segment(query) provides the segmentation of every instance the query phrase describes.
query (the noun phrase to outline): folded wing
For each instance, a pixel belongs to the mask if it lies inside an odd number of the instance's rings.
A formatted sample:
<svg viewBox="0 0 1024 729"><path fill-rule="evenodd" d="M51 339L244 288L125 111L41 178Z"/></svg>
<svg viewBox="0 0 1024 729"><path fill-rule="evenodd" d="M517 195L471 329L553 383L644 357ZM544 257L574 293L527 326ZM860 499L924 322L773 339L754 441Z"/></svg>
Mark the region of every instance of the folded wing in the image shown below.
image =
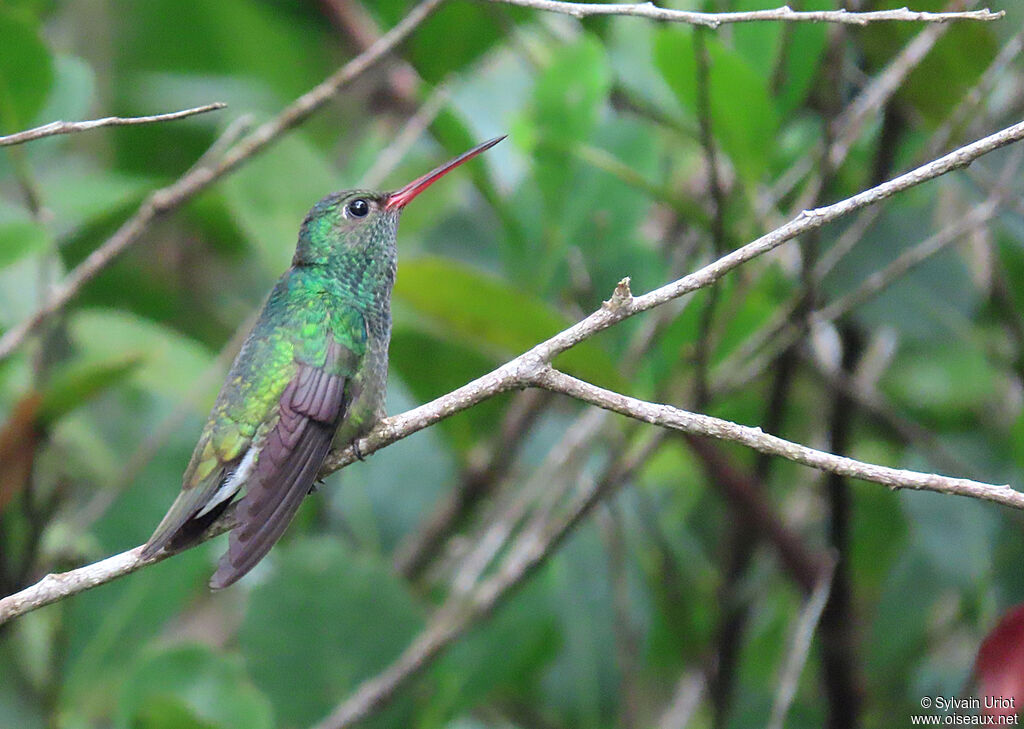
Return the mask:
<svg viewBox="0 0 1024 729"><path fill-rule="evenodd" d="M221 559L210 584L215 589L223 588L235 582L260 561L284 532L305 496L309 491L328 452L336 429L346 410L352 366L350 350L330 339L325 365L318 367L299 362L295 375L286 386L279 400L277 416L262 442L236 513L238 524L231 532L228 550Z"/></svg>

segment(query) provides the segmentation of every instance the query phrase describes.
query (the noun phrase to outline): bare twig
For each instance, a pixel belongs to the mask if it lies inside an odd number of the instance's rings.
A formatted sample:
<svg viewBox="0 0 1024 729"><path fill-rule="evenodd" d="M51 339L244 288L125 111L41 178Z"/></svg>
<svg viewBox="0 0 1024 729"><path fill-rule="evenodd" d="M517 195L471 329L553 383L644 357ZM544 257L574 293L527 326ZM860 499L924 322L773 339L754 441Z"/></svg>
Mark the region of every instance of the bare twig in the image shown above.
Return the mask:
<svg viewBox="0 0 1024 729"><path fill-rule="evenodd" d="M1009 39L979 78L977 83L968 91L942 125L930 139L927 149L928 154L939 153L966 125L968 120L975 121L978 117L978 108L989 94L1007 67L1020 53L1024 46L1024 29L1021 29Z"/></svg>
<svg viewBox="0 0 1024 729"><path fill-rule="evenodd" d="M220 102L179 111L151 116L131 117L109 117L93 120L77 122L57 121L35 128L0 137L0 146L16 145L51 136L71 134L109 126L128 126L163 122L181 119L225 108L227 104Z"/></svg>
<svg viewBox="0 0 1024 729"><path fill-rule="evenodd" d="M874 117L902 85L907 76L921 63L950 26L946 25L926 28L916 35L885 68L844 111L835 123L834 139L828 150L828 158L834 169L838 167L845 159L868 119Z"/></svg>
<svg viewBox="0 0 1024 729"><path fill-rule="evenodd" d="M988 484L971 480L885 467L823 452L765 433L759 428L744 426L701 414L693 413L666 405L646 402L593 385L546 366L534 377L537 385L647 423L687 433L739 443L759 452L778 457L831 473L877 483L895 489L926 490L973 497L1024 510L1024 493L1003 485Z"/></svg>
<svg viewBox="0 0 1024 729"><path fill-rule="evenodd" d="M760 195L757 205L760 214L765 215L775 207L778 201L790 193L810 171L826 163L835 171L843 164L866 123L884 107L901 86L906 77L918 67L949 26L934 26L923 30L908 42L891 60L882 71L875 75L837 117L829 123L830 138L823 150L812 150L802 156L764 193ZM796 203L796 210L805 207L817 200L823 188L820 179L806 189ZM941 149L933 149L925 156L933 156L940 153ZM815 264L816 271L820 264Z"/></svg>
<svg viewBox="0 0 1024 729"><path fill-rule="evenodd" d="M812 366L827 388L841 392L880 424L906 443L921 450L932 466L974 477L971 467L949 452L934 434L926 428L898 412L878 391L873 382L863 382L860 377L852 377L847 373L826 367L820 360L806 352L801 352L801 356Z"/></svg>
<svg viewBox="0 0 1024 729"><path fill-rule="evenodd" d="M557 355L628 317L655 308L714 282L733 269L799 235L907 189L967 165L980 156L1024 138L1024 121L959 149L896 178L829 206L802 213L790 222L693 273L643 295L633 298L624 279L608 302L581 321L489 373L429 403L381 421L358 444L359 452L366 455L504 391L533 385L555 390L644 421L695 434L725 439L817 468L879 483L895 488L916 488L975 497L1024 510L1024 494L1005 487L872 465L825 453L764 434L760 429L747 427L661 405L651 404L601 389L552 370L548 364ZM86 566L60 576L51 576L19 593L0 600L0 624L26 612L110 580L141 567L132 551L100 563L106 567ZM351 446L330 453L321 471L324 476L356 460L356 450ZM118 569L109 568L112 559Z"/></svg>
<svg viewBox="0 0 1024 729"><path fill-rule="evenodd" d="M800 677L808 657L813 636L819 622L830 592L832 574L830 569L820 576L815 588L805 605L796 624L790 645L786 653L786 657L767 729L782 729L790 707L794 698Z"/></svg>
<svg viewBox="0 0 1024 729"><path fill-rule="evenodd" d="M474 546L455 569L451 582L453 592L465 594L475 587L494 559L503 549L523 521L530 517L533 522L550 514L564 496L572 487L575 480L564 475L572 465L577 464L597 436L606 420L603 413L591 409L587 411L568 428L561 439L550 449L544 461L524 484L510 493L505 501L496 505L493 517L470 542ZM552 483L560 483L557 488L552 488Z"/></svg>
<svg viewBox="0 0 1024 729"><path fill-rule="evenodd" d="M809 594L813 589L820 573L823 560L821 556L807 547L799 535L790 529L769 500L763 485L766 479L762 473L747 474L734 467L716 445L704 439L686 435L686 441L700 460L709 478L724 496L737 516L737 529L750 537L750 545L754 543L754 537L759 536L774 548L782 565L804 592Z"/></svg>
<svg viewBox="0 0 1024 729"><path fill-rule="evenodd" d="M810 313L808 317L814 326L821 326L836 320L872 298L922 262L960 240L963 235L985 224L995 216L998 208L996 202L990 200L906 251L885 267L869 275L853 290L816 311ZM790 321L780 321L777 326L766 326L760 335L755 334L754 339L763 349L741 366L734 364L741 360L741 355L751 355L752 347L744 346L720 365L720 374L713 389L716 394L727 392L755 378L767 370L776 359L779 353L794 344L801 337L802 329Z"/></svg>
<svg viewBox="0 0 1024 729"><path fill-rule="evenodd" d="M637 3L616 3L606 4L567 2L556 0L489 0L495 3L512 5L569 15L578 18L615 15L639 17L655 20L685 23L716 28L724 24L761 21L822 22L856 25L862 26L872 22L889 21L941 23L957 20L992 21L1003 17L1004 11L992 12L988 9L964 12L922 12L900 9L865 12L850 12L842 9L831 11L795 11L788 6L756 11L713 13L677 10L658 7L651 2Z"/></svg>
<svg viewBox="0 0 1024 729"><path fill-rule="evenodd" d="M688 671L681 676L677 683L671 700L661 716L657 724L657 729L685 729L698 707L701 699L706 690L706 682L702 674Z"/></svg>
<svg viewBox="0 0 1024 729"><path fill-rule="evenodd" d="M988 223L1006 201L1009 181L1020 165L1021 157L1017 153L1008 160L998 179L992 182L990 194L985 201L924 240L903 252L885 267L870 274L851 291L807 316L814 326L820 326L838 319L883 291L920 264L957 242L966 234ZM791 321L783 320L776 316L719 366L719 374L713 390L717 395L729 391L766 371L776 359L779 353L794 344L802 336L803 329ZM874 210L865 210L855 221L855 226L864 219L870 224ZM745 356L750 358L745 365L739 365ZM795 299L786 309L797 306Z"/></svg>
<svg viewBox="0 0 1024 729"><path fill-rule="evenodd" d="M961 130L968 118L976 119L979 105L1004 69L1019 53L1024 42L1024 29L1009 40L980 78L978 83L962 98L943 124L929 140L920 160L942 153L949 141ZM858 243L880 214L879 208L872 208L861 213L835 244L826 251L815 265L814 274L818 281L822 281L844 256ZM916 42L912 41L880 76L886 76L894 66L903 65L900 59L908 53L910 46ZM867 87L864 94L876 94ZM859 103L859 96L850 107Z"/></svg>
<svg viewBox="0 0 1024 729"><path fill-rule="evenodd" d="M37 583L17 593L0 599L0 626L13 618L129 574L173 556L174 551L163 551L146 559L141 557L143 545L81 568L58 574L49 574ZM200 541L205 541L230 530L234 525L234 505L201 535Z"/></svg>
<svg viewBox="0 0 1024 729"><path fill-rule="evenodd" d="M592 484L574 499L569 508L557 518L539 520L518 537L499 569L466 596L455 592L436 613L422 633L410 643L400 656L377 676L364 682L324 720L314 729L347 729L386 705L398 691L435 659L449 645L478 621L493 611L554 552L567 536L600 501L632 476L638 466L646 461L663 440L664 432L657 432L633 452L620 458L601 481Z"/></svg>
<svg viewBox="0 0 1024 729"><path fill-rule="evenodd" d="M375 189L390 174L448 103L451 95L449 87L443 84L433 90L425 102L408 120L401 131L390 145L379 155L370 169L364 175L358 186L365 189Z"/></svg>
<svg viewBox="0 0 1024 729"><path fill-rule="evenodd" d="M640 703L638 692L638 637L632 625L627 566L627 548L622 517L614 502L610 500L598 514L608 559L608 569L612 592L613 623L616 651L616 661L619 670L620 724L621 729L633 729L639 725Z"/></svg>
<svg viewBox="0 0 1024 729"><path fill-rule="evenodd" d="M217 163L195 167L171 185L153 192L140 207L108 240L95 250L54 288L45 304L26 320L6 332L0 339L0 361L10 355L41 322L64 307L95 276L140 239L142 234L155 219L175 209L275 141L287 131L302 122L327 102L343 87L368 69L401 42L431 14L444 0L423 0L376 43L308 92L298 98L275 117L259 126L224 154Z"/></svg>
<svg viewBox="0 0 1024 729"><path fill-rule="evenodd" d="M697 106L701 145L703 149L707 171L707 184L713 204L713 213L710 230L714 255L721 256L726 249L726 196L719 170L718 156L714 139L710 95L710 72L711 60L707 48L704 29L697 29L694 34L694 51L696 59ZM714 347L712 340L712 328L719 297L719 287L714 286L709 289L698 323L698 337L694 349L694 401L697 408L703 409L707 405L709 397L708 378L708 366Z"/></svg>
<svg viewBox="0 0 1024 729"><path fill-rule="evenodd" d="M832 321L862 304L890 286L920 264L960 240L966 234L981 227L993 218L998 210L1000 200L993 196L979 206L973 208L963 217L907 250L883 268L875 271L859 283L855 289L829 303L813 315L815 322Z"/></svg>

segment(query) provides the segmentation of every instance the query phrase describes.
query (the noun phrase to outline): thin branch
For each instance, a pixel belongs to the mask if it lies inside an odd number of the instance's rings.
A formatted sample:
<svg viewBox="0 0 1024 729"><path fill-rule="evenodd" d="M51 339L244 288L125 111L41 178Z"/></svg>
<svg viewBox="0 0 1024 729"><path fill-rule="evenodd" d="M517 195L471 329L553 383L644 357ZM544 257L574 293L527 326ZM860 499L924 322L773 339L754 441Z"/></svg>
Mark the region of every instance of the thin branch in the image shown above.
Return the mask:
<svg viewBox="0 0 1024 729"><path fill-rule="evenodd" d="M701 673L688 671L681 676L676 685L672 698L662 714L657 724L657 729L685 729L694 715L707 688L706 681Z"/></svg>
<svg viewBox="0 0 1024 729"><path fill-rule="evenodd" d="M630 454L621 456L601 481L593 483L574 499L569 508L557 518L541 520L518 537L500 567L467 596L455 593L438 610L420 635L412 641L398 658L374 678L365 681L325 719L314 729L347 729L384 707L395 694L439 656L442 651L481 619L493 611L521 584L539 568L592 509L632 475L664 441L664 430L647 438L645 443Z"/></svg>
<svg viewBox="0 0 1024 729"><path fill-rule="evenodd" d="M90 565L63 573L49 574L37 583L17 593L0 599L0 627L13 618L129 574L173 556L177 551L162 551L148 558L140 557L144 544L130 550L112 556ZM234 504L200 536L199 542L205 541L230 530L235 524L234 509Z"/></svg>
<svg viewBox="0 0 1024 729"><path fill-rule="evenodd" d="M150 194L136 212L108 240L95 250L54 288L45 304L26 320L6 332L0 339L0 361L8 356L47 318L64 307L95 276L140 239L141 235L155 219L177 208L275 141L287 131L302 122L331 99L339 90L366 71L414 31L444 0L423 0L376 43L308 92L298 98L275 117L259 126L229 150L214 164L194 167L172 184Z"/></svg>
<svg viewBox="0 0 1024 729"><path fill-rule="evenodd" d="M808 658L813 636L816 630L829 596L832 576L832 572L829 570L821 575L813 592L806 602L795 627L791 642L786 653L786 658L767 729L782 729L790 707L794 698L801 674Z"/></svg>
<svg viewBox="0 0 1024 729"><path fill-rule="evenodd" d="M511 492L503 502L496 505L493 518L470 540L472 548L455 569L451 582L453 593L466 594L475 588L495 557L502 551L518 526L529 517L534 521L551 513L564 496L573 486L575 480L564 475L572 465L578 464L590 445L596 440L606 420L602 412L589 409L564 432L564 436L550 449L544 461L523 485Z"/></svg>
<svg viewBox="0 0 1024 729"><path fill-rule="evenodd" d="M861 132L864 124L881 110L898 90L907 76L917 68L948 28L941 26L934 26L923 30L908 42L890 61L885 68L873 77L839 115L828 123L829 138L823 150L812 150L798 159L771 187L767 192L760 195L757 204L758 213L765 216L811 172L827 162L835 171L842 165ZM796 209L805 207L817 200L823 188L820 178L809 186L797 200ZM931 149L924 158L941 153L942 149ZM838 60L833 65L838 69Z"/></svg>
<svg viewBox="0 0 1024 729"><path fill-rule="evenodd" d="M322 0L320 3L329 19L345 37L360 52L367 50L380 39L381 32L373 16L362 4L348 0ZM413 66L402 58L393 59L385 73L388 92L396 106L400 108L415 108L420 102L418 91L422 84L422 80Z"/></svg>
<svg viewBox="0 0 1024 729"><path fill-rule="evenodd" d="M16 145L51 136L71 134L109 126L128 126L163 122L181 119L225 108L227 104L219 102L179 111L156 115L136 117L107 117L99 119L79 122L55 121L39 127L0 137L0 146Z"/></svg>
<svg viewBox="0 0 1024 729"><path fill-rule="evenodd" d="M922 451L930 465L967 475L973 478L972 467L950 453L934 434L925 427L901 414L879 393L874 382L864 382L861 377L852 377L847 373L827 367L817 358L805 351L801 351L801 356L813 369L827 388L841 392L882 426L892 432L905 443Z"/></svg>
<svg viewBox="0 0 1024 729"><path fill-rule="evenodd" d="M1006 203L1008 184L1020 164L1020 155L1014 154L1006 164L997 181L993 181L988 198L964 216L956 219L926 239L905 251L883 268L874 272L864 279L851 291L807 316L813 326L820 326L839 319L883 291L920 264L957 242L965 235L987 224L998 212L1000 206ZM712 392L720 395L754 379L769 368L781 352L793 345L803 333L803 329L792 322L773 317L771 321L751 337L718 367L720 373ZM854 227L864 220L871 222L875 210L867 210L855 220ZM733 362L742 362L744 358L749 358L743 366ZM794 307L798 304L795 298L789 307Z"/></svg>
<svg viewBox="0 0 1024 729"><path fill-rule="evenodd" d="M962 239L964 235L985 225L997 214L1000 201L994 194L986 201L938 232L905 251L884 267L873 272L853 290L831 302L812 315L815 323L833 321L874 297L928 259Z"/></svg>
<svg viewBox="0 0 1024 729"><path fill-rule="evenodd" d="M764 479L761 473L748 475L733 467L723 450L707 440L689 434L684 438L699 459L710 480L723 495L736 515L737 529L750 538L749 542L753 546L755 537L759 536L777 552L780 562L789 574L805 593L813 591L822 568L823 558L804 544L800 536L788 527L765 494Z"/></svg>
<svg viewBox="0 0 1024 729"><path fill-rule="evenodd" d="M990 200L904 252L884 268L874 272L860 282L856 288L818 310L810 313L808 317L813 326L822 326L838 319L872 298L924 261L960 240L962 236L983 226L994 217L998 209L997 204ZM718 395L729 392L759 376L770 368L780 353L798 341L804 331L790 321L782 321L779 326L766 326L762 333L754 335L759 352L745 345L719 366L720 374L712 391ZM750 356L744 365L732 364L742 361L741 356Z"/></svg>
<svg viewBox="0 0 1024 729"><path fill-rule="evenodd" d="M358 442L359 453L366 455L505 391L535 385L587 395L581 398L619 412L633 408L638 415L663 417L665 426L729 440L817 468L902 488L919 488L976 497L1024 510L1024 494L1009 488L870 465L807 448L763 433L760 429L746 427L660 405L650 405L561 375L555 376L547 363L560 353L627 318L656 307L714 282L731 270L797 236L909 188L965 166L982 155L1024 138L1024 122L1020 122L880 185L832 205L801 213L794 220L691 274L636 298L631 295L626 279L619 284L610 300L583 320L487 374L431 402L382 421ZM143 566L131 551L94 565L89 565L62 575L52 575L15 595L0 599L0 624L29 611L106 582ZM353 446L331 452L320 472L325 476L357 460ZM228 530L220 520L212 528ZM119 566L110 568L112 559Z"/></svg>
<svg viewBox="0 0 1024 729"><path fill-rule="evenodd" d="M1024 29L1021 29L1009 39L990 64L980 76L977 83L967 92L930 140L927 148L929 154L939 153L969 122L977 121L979 108L995 86L1005 70L1024 48Z"/></svg>
<svg viewBox="0 0 1024 729"><path fill-rule="evenodd" d="M827 705L826 726L830 729L855 729L860 726L863 706L856 628L857 614L850 563L852 497L848 480L834 473L825 478L824 491L828 514L827 541L835 556L830 589L820 616L821 678ZM828 443L831 451L841 452L849 449L857 411L854 402L841 391L835 391L831 399L828 420ZM838 371L851 374L858 369L864 353L864 338L855 326L845 322L838 330L841 354Z"/></svg>
<svg viewBox="0 0 1024 729"><path fill-rule="evenodd" d="M939 129L929 140L919 159L925 159L941 153L949 142L965 125L965 119L978 120L979 107L986 94L990 92L1005 68L1018 54L1024 42L1024 30L1021 30L1006 44L980 78L978 83L961 99ZM838 263L862 238L881 213L879 207L862 212L830 249L824 253L815 266L814 275L818 281L822 281ZM900 58L908 53L912 41L879 77L887 75L892 67L900 63ZM870 93L866 87L864 94ZM851 106L858 104L856 99Z"/></svg>
<svg viewBox="0 0 1024 729"><path fill-rule="evenodd" d="M726 249L726 196L720 173L713 130L710 95L710 80L711 60L708 52L704 30L699 29L694 32L694 49L696 64L697 106L701 145L703 149L707 171L707 185L713 205L713 213L710 231L714 256L721 256ZM719 287L713 285L707 293L705 302L699 318L697 339L694 350L694 404L699 409L705 408L709 399L708 377L709 363L714 347L712 340L712 329L720 292Z"/></svg>
<svg viewBox="0 0 1024 729"><path fill-rule="evenodd" d="M846 109L834 124L834 140L827 151L828 159L835 169L845 160L867 120L878 117L878 112L902 86L905 79L920 64L951 26L931 26L918 33Z"/></svg>
<svg viewBox="0 0 1024 729"><path fill-rule="evenodd" d="M850 12L843 9L831 11L795 11L788 6L756 11L714 13L677 10L659 7L650 2L643 3L609 4L566 2L558 0L488 0L494 3L511 5L569 15L579 19L587 17L616 15L637 17L717 28L724 24L761 21L824 22L864 26L872 22L889 21L943 23L956 20L991 21L1003 18L1005 11L992 12L988 9L962 12L926 12L912 11L907 8L865 12Z"/></svg>
<svg viewBox="0 0 1024 729"><path fill-rule="evenodd" d="M768 434L759 428L745 426L709 416L690 412L666 405L647 402L595 386L547 366L535 377L536 385L650 424L691 434L734 442L768 455L776 456L823 471L876 483L895 489L925 490L973 497L1024 510L1024 493L1003 485L988 484L972 480L893 468L866 463L821 451Z"/></svg>
<svg viewBox="0 0 1024 729"><path fill-rule="evenodd" d="M393 564L395 571L410 581L418 579L442 549L447 539L483 500L495 492L511 468L530 428L552 399L548 392L529 390L517 395L510 404L494 437L491 442L470 453L467 464L459 481L439 502L417 530L407 535L395 550Z"/></svg>
<svg viewBox="0 0 1024 729"><path fill-rule="evenodd" d="M571 467L578 471L585 460L585 451L603 440L612 414L598 410L587 410L565 429L562 437L549 450L545 459L524 483L514 483L504 475L512 469L514 457L528 426L552 400L552 394L541 390L527 390L514 399L505 415L500 431L478 467L471 465L461 483L426 524L427 528L413 536L411 545L416 551L399 550L395 562L402 574L408 576L408 572L400 567L411 564L408 557L418 558L424 555L423 548L433 541L432 550L439 550L443 539L454 529L459 519L480 500L493 492L497 494L481 527L471 538L459 542L474 546L472 552L453 553L448 561L461 563L448 568L454 575L452 585L464 592L471 588L496 554L500 553L513 532L532 506L536 514L547 515L570 489L574 479L566 474ZM686 299L677 306L662 307L636 331L619 363L619 371L627 381L636 372L644 355L654 343L657 335L677 317L691 300ZM683 269L681 262L672 262L669 269L674 273Z"/></svg>
<svg viewBox="0 0 1024 729"><path fill-rule="evenodd" d="M451 97L450 88L445 83L434 89L424 103L408 120L401 131L387 147L379 154L371 167L363 176L358 187L364 189L376 189L397 166L449 102Z"/></svg>

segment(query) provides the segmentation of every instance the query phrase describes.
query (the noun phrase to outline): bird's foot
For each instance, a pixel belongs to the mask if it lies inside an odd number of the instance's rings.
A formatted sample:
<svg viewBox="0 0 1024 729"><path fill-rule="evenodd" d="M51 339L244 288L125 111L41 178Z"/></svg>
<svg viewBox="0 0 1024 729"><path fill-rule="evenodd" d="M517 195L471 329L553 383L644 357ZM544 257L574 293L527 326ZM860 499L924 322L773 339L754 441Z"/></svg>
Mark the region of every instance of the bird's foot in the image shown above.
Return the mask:
<svg viewBox="0 0 1024 729"><path fill-rule="evenodd" d="M353 452L356 458L360 461L364 461L366 460L359 446L359 441L357 438L352 444Z"/></svg>

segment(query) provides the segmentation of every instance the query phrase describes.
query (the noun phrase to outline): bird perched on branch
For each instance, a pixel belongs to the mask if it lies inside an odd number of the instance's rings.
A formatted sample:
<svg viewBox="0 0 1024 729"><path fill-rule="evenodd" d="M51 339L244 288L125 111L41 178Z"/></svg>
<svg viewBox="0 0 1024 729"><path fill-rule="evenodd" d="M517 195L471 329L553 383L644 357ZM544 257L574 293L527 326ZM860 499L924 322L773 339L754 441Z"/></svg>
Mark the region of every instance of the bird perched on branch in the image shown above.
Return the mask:
<svg viewBox="0 0 1024 729"><path fill-rule="evenodd" d="M256 565L280 537L311 488L333 442L341 447L353 443L383 417L391 327L390 300L396 272L396 235L400 214L405 206L439 178L505 138L499 137L479 145L392 193L357 190L332 194L315 204L302 223L291 268L278 280L231 368L184 473L182 490L142 551L145 558L166 548L179 549L193 542L238 497L237 521L210 585L215 590L234 583Z"/></svg>

